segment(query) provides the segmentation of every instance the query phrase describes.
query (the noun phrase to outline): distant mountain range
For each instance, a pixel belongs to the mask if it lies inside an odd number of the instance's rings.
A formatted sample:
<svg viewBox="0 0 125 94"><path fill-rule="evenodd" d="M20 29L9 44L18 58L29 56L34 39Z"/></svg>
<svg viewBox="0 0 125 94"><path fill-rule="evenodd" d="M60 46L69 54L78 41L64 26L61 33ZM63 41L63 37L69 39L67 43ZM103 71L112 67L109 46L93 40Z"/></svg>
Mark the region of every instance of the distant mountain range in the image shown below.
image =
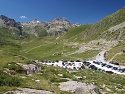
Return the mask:
<svg viewBox="0 0 125 94"><path fill-rule="evenodd" d="M23 34L34 35L37 37L45 36L49 35L52 36L56 36L66 32L70 29L76 27L81 26L81 24L75 23L76 24L71 24L70 22L63 18L57 18L50 22L42 22L36 19L30 22L21 22L23 23L17 22L13 19L7 17L3 15L1 15L0 18L0 28L7 28L13 33L17 35L22 35L23 37ZM19 32L16 32L17 31Z"/></svg>
<svg viewBox="0 0 125 94"><path fill-rule="evenodd" d="M65 19L61 18L57 18L52 21L50 22L40 22L40 21L36 19L30 22L25 23L21 23L21 24L23 27L23 31L29 34L32 34L38 37L49 35L50 36L57 36L68 31L70 29L74 27L77 27L82 25L80 24L72 24L68 21Z"/></svg>
<svg viewBox="0 0 125 94"><path fill-rule="evenodd" d="M52 21L48 22L42 22L36 19L30 22L21 22L23 23L17 22L13 19L7 17L3 15L1 15L0 18L0 28L8 28L11 33L20 36L26 36L24 37L33 36L39 37L44 36L59 36L61 34L65 33L71 29L72 28L78 27L82 25L81 24L75 23L76 24L71 24L70 22L63 18L57 18ZM106 17L95 24L91 25L91 27L87 28L83 34L81 34L81 39L84 40L92 40L96 38L99 38L100 35L106 38L110 39L114 39L116 37L112 38L108 38L107 35L108 34L112 35L111 34L110 29L111 28L117 25L117 33L120 27L121 30L121 25L118 24L124 24L125 18L125 7L123 7L123 8L112 14ZM121 35L117 38L115 39L122 39L124 35L124 33L119 31L119 32ZM115 37L116 29L114 29L115 30L112 30ZM124 29L124 25L122 25L122 30Z"/></svg>

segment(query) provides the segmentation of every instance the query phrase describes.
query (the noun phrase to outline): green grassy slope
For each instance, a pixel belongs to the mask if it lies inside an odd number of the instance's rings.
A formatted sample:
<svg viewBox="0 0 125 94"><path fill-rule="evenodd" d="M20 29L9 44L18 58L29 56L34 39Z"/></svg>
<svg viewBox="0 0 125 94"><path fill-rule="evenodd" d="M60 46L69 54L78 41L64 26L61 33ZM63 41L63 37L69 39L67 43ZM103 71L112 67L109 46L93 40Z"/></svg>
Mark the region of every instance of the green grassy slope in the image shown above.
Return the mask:
<svg viewBox="0 0 125 94"><path fill-rule="evenodd" d="M65 34L58 39L61 40L62 40L70 42L83 42L81 34L83 34L87 28L88 28L92 25L89 24L84 25L79 27L73 28L70 30Z"/></svg>
<svg viewBox="0 0 125 94"><path fill-rule="evenodd" d="M19 43L19 38L15 36L11 33L10 33L8 29L0 29L0 69L3 69L3 65L4 67L6 63L11 62L16 62L25 61L21 58L23 57L19 57L17 56L21 54L20 50L22 49L21 45Z"/></svg>
<svg viewBox="0 0 125 94"><path fill-rule="evenodd" d="M120 43L120 44L114 47L109 51L107 53L107 60L110 61L117 62L121 64L119 65L124 65L125 67L125 53L123 53L122 49L124 49L125 45L125 43Z"/></svg>
<svg viewBox="0 0 125 94"><path fill-rule="evenodd" d="M84 27L85 26L81 27L72 30L67 33L63 36L59 38L57 37L53 37L51 36L34 39L34 38L30 40L26 40L22 42L22 52L26 54L23 55L31 59L46 60L63 60L61 59L66 60L79 60L77 59L83 60L87 60L93 57L97 54L98 54L99 51L95 50L90 51L89 50L90 54L88 54L88 51L83 52L79 53L73 53L76 51L80 49L80 48L84 45L78 42L80 42L79 40L74 42L71 40L70 39L71 38L75 35L79 35L82 31L83 30L84 30L86 26ZM77 32L78 31L80 30L81 30L79 34L79 31L77 34ZM68 36L72 36L69 38L68 37ZM77 30L77 31L74 31L76 30Z"/></svg>
<svg viewBox="0 0 125 94"><path fill-rule="evenodd" d="M106 17L100 21L93 25L89 28L87 28L87 29L84 34L84 31L82 35L81 33L82 37L83 35L82 40L87 41L89 41L97 39L103 36L102 33L106 30L113 26L117 25L125 21L125 15L124 17L125 13L125 7L123 7L123 8L112 14Z"/></svg>

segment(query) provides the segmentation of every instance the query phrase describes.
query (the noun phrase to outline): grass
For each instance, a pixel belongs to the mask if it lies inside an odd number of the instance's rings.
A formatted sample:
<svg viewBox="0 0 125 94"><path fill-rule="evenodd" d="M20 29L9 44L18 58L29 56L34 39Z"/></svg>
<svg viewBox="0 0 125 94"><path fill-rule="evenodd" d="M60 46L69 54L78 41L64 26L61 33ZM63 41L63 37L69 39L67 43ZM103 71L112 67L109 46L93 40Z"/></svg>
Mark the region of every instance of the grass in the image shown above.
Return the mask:
<svg viewBox="0 0 125 94"><path fill-rule="evenodd" d="M68 75L66 76L72 78L72 76L68 73L69 72L65 70L67 69L56 67L51 67L50 65L50 67L43 65L42 64L42 68L43 68L41 72L41 74L34 74L31 76L26 76L25 80L24 78L23 81L23 85L22 83L21 87L33 88L45 90L54 92L56 94L72 94L72 93L59 90L58 86L60 82L64 82L68 80L64 79L61 79L63 78L58 75L59 74L63 74ZM40 80L40 82L36 82L35 80Z"/></svg>
<svg viewBox="0 0 125 94"><path fill-rule="evenodd" d="M122 51L122 50L125 46L124 42L123 44L120 44L114 47L109 51L107 53L106 57L109 62L112 57L112 61L120 63L120 65L125 65L125 62L124 64L125 60L124 55L125 57L125 55Z"/></svg>
<svg viewBox="0 0 125 94"><path fill-rule="evenodd" d="M34 88L38 89L47 90L55 93L56 94L74 94L72 93L66 92L59 90L59 88L58 87L60 82L63 82L68 81L63 78L68 78L85 83L91 84L92 83L98 87L101 92L107 92L111 94L117 93L118 94L123 94L125 91L125 84L124 79L125 81L125 76L121 75L117 75L113 74L114 75L104 73L99 71L96 71L88 69L72 72L70 72L67 70L66 69L57 67L51 66L42 65L42 70L40 74L33 74L32 76L28 76L21 74L17 75L21 80L21 76L25 76L27 78L22 78L22 82L23 82L20 87L29 88ZM83 77L81 79L75 78L75 76L79 76ZM40 82L36 82L35 80L40 80ZM121 91L119 91L115 89L123 90ZM59 74L62 74L62 76L57 75Z"/></svg>
<svg viewBox="0 0 125 94"><path fill-rule="evenodd" d="M90 51L86 51L82 53L77 54L79 53L71 55L71 57L80 58L82 60L86 61L91 59L96 56L99 52L98 50L88 50Z"/></svg>
<svg viewBox="0 0 125 94"><path fill-rule="evenodd" d="M125 82L124 84L125 77L124 79L125 76L119 75L120 76L116 75L114 75L103 73L98 71L94 71L87 69L89 70L84 70L72 73L74 75L80 76L84 78L80 79L80 81L87 83L92 83L97 86L99 86L97 87L101 90L99 91L107 92L111 94L117 93L118 94L123 94L124 91L125 93L124 87L125 89ZM123 89L123 91L120 91L122 92L116 90L116 86L118 89ZM109 88L110 90L109 92L106 88Z"/></svg>
<svg viewBox="0 0 125 94"><path fill-rule="evenodd" d="M14 90L16 90L16 87L12 86L11 87L9 86L0 86L0 94L2 94L9 91Z"/></svg>
<svg viewBox="0 0 125 94"><path fill-rule="evenodd" d="M71 73L65 69L57 67L47 66L42 65L42 69L41 74L34 74L31 76L27 76L24 74L20 74L14 75L18 78L21 79L22 83L21 83L20 87L34 88L39 89L51 91L55 93L56 94L73 94L69 92L60 91L58 87L60 82L64 82L68 80L64 79L61 78L68 78L79 81L87 83L93 83L98 87L100 91L107 92L111 94L112 94L116 93L121 94L124 92L125 92L124 90L120 92L121 91L116 90L116 88L120 90L121 89L125 89L125 85L124 80L125 80L124 76L115 75L111 75L100 72L87 69L88 70L83 70ZM74 54L70 55L70 54L79 49L79 45L76 45L74 48L74 44L63 42L65 41L61 42L52 37L46 37L48 38L43 37L45 38L40 38L29 40L27 43L27 40L23 41L23 42L20 54L19 52L18 54L20 47L16 46L13 48L15 46L3 46L5 47L1 48L0 55L2 57L0 61L1 68L2 68L9 62L22 62L20 63L32 62L29 60L35 59L46 60L50 59L51 60L59 60L63 59L68 60L75 60L80 58L80 59L84 60L88 60L88 59L93 57L101 51L95 50L85 51L85 52L78 54ZM122 44L117 46L112 49L107 53L107 57L109 58L113 56L113 54L117 53L121 51L120 49L124 47L124 45ZM1 93L3 88L4 92L5 91L14 89L17 87L12 87L2 86L4 87L0 89ZM78 76L82 76L82 79L78 79L74 77L74 75ZM23 57L28 57L29 59L27 60ZM21 76L25 76L27 78L21 78ZM39 83L34 80L40 80L40 82ZM63 75L62 77L57 74L61 74ZM6 52L6 51L11 51L7 53ZM55 41L50 41L50 40L54 40ZM110 91L107 90L110 89ZM56 55L51 55L54 54ZM63 55L62 53L63 51Z"/></svg>
<svg viewBox="0 0 125 94"><path fill-rule="evenodd" d="M63 36L58 39L60 40L64 40L65 42L65 40L69 42L79 42L83 42L83 40L81 41L80 37L81 39L82 37L82 35L80 34L84 33L84 32L87 28L91 26L92 25L86 24L88 25L79 26L81 27L74 28L69 31Z"/></svg>
<svg viewBox="0 0 125 94"><path fill-rule="evenodd" d="M32 59L32 58L40 60L63 60L61 59L66 60L72 60L70 59L76 60L80 59L83 60L87 60L96 55L96 53L97 55L99 51L87 51L83 53L79 54L73 54L72 56L72 52L73 53L77 50L78 50L81 45L82 44L76 43L79 45L77 45L72 42L66 42L65 40L59 41L59 39L56 40L56 38L50 37L45 38L46 37L42 38L39 38L31 40L28 42L23 42L22 46L23 46L22 52L26 54L23 55L31 59ZM50 41L51 40L53 41Z"/></svg>

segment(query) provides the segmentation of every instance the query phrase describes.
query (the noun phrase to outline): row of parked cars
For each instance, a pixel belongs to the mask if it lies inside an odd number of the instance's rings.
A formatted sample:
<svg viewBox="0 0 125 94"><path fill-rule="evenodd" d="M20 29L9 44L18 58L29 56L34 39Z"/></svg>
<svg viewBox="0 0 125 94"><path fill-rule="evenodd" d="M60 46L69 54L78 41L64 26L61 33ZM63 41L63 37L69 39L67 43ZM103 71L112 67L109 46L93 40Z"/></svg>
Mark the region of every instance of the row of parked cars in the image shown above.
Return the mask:
<svg viewBox="0 0 125 94"><path fill-rule="evenodd" d="M59 60L54 61L52 60L53 61L47 60L42 60L41 63L49 65L62 67L65 68L69 68L79 70L86 68L84 67L86 66L91 69L96 70L97 70L108 73L113 74L121 74L125 75L125 66L121 66L118 64L111 63L107 62L101 62L96 60L90 61L85 61L83 62L79 60L73 61L74 60L69 61L63 60L59 61Z"/></svg>
<svg viewBox="0 0 125 94"><path fill-rule="evenodd" d="M53 66L57 66L65 68L75 69L76 70L80 70L85 68L83 62L79 60L74 61L72 60L69 61L65 60L59 60L61 61L57 60L53 61L54 60L42 60L41 63L44 64Z"/></svg>
<svg viewBox="0 0 125 94"><path fill-rule="evenodd" d="M121 74L125 75L125 67L123 66L113 64L106 62L102 62L94 60L95 61L86 61L82 63L88 67L88 68L101 71L104 72L112 74L114 73L115 74Z"/></svg>

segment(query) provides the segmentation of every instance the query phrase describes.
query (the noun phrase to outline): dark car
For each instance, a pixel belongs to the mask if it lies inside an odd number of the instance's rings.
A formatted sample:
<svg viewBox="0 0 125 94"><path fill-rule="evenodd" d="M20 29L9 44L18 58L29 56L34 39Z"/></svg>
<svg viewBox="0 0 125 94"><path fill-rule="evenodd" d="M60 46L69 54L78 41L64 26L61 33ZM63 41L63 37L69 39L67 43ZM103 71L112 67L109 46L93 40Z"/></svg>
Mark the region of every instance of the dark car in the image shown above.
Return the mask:
<svg viewBox="0 0 125 94"><path fill-rule="evenodd" d="M76 60L76 62L82 62L80 60Z"/></svg>
<svg viewBox="0 0 125 94"><path fill-rule="evenodd" d="M105 63L100 64L103 66L101 67L108 65Z"/></svg>
<svg viewBox="0 0 125 94"><path fill-rule="evenodd" d="M94 65L90 65L89 68L95 70L97 70L97 67Z"/></svg>
<svg viewBox="0 0 125 94"><path fill-rule="evenodd" d="M113 74L115 72L110 71L106 71L106 73Z"/></svg>
<svg viewBox="0 0 125 94"><path fill-rule="evenodd" d="M112 62L108 62L115 65L119 65L119 63L118 62L114 62L110 61Z"/></svg>
<svg viewBox="0 0 125 94"><path fill-rule="evenodd" d="M123 73L124 71L125 73L125 68L121 69L119 69L119 72Z"/></svg>
<svg viewBox="0 0 125 94"><path fill-rule="evenodd" d="M88 66L92 63L88 62L85 62L87 61L83 62L84 65Z"/></svg>
<svg viewBox="0 0 125 94"><path fill-rule="evenodd" d="M114 67L111 69L115 70L118 70L118 67Z"/></svg>

